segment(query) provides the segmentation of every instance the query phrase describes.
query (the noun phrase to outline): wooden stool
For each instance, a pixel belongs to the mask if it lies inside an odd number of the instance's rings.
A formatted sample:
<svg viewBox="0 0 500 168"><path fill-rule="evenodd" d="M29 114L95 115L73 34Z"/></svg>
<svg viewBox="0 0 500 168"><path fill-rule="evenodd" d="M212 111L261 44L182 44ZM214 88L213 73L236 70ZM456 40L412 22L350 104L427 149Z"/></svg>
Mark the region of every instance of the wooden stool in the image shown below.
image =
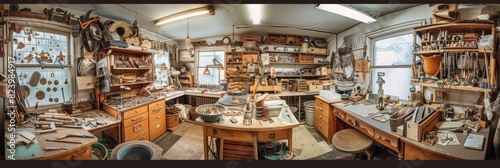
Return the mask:
<svg viewBox="0 0 500 168"><path fill-rule="evenodd" d="M367 154L369 160L371 159L374 152L374 148L372 148L373 140L367 137L358 131L354 129L345 129L335 133L335 134L332 139L332 145L338 150L343 152L350 153L354 156L359 153L363 153Z"/></svg>

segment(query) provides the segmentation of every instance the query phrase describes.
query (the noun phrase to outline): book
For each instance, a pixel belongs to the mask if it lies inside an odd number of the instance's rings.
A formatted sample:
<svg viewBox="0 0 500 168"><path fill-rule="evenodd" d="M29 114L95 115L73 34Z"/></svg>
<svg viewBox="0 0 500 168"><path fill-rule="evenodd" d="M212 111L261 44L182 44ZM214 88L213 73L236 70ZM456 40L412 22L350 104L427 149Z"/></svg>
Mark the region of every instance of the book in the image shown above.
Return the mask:
<svg viewBox="0 0 500 168"><path fill-rule="evenodd" d="M464 147L467 148L472 149L481 150L483 149L484 135L473 134L469 134L464 144Z"/></svg>

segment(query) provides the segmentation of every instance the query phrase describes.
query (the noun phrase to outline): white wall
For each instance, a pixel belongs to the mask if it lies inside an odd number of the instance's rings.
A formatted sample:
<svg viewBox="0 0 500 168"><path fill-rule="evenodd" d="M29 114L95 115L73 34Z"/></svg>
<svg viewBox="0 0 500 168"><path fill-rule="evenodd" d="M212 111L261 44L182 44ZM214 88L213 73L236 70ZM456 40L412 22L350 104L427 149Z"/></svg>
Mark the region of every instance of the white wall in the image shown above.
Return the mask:
<svg viewBox="0 0 500 168"><path fill-rule="evenodd" d="M343 38L346 36L361 30L365 29L366 33L407 22L412 21L428 19L429 21L432 16L432 11L435 7L430 7L426 4L425 4L403 10L384 15L377 18L377 22L369 24L362 23L355 26L338 34L337 37L335 35L329 38L328 37L329 42L328 49L335 51L343 44ZM461 93L457 92L453 93L449 93L449 98L450 103L458 103L460 102L469 104L470 103L476 103L481 93L476 92L472 92L464 91ZM471 19L480 14L480 12L484 5L472 5L470 6L461 4L459 6L459 10L462 19ZM372 55L371 49L372 43L367 43L368 50L367 53L371 60L373 60ZM426 94L426 98L429 98L431 92L433 93L434 89L427 89ZM368 73L365 82L366 87L370 81L369 75ZM356 56L356 59L360 59L361 57ZM331 44L337 42L337 45L333 45ZM404 92L410 92L408 91L404 90ZM461 100L458 100L460 96ZM392 4L388 4L389 6ZM383 34L379 34L382 36Z"/></svg>

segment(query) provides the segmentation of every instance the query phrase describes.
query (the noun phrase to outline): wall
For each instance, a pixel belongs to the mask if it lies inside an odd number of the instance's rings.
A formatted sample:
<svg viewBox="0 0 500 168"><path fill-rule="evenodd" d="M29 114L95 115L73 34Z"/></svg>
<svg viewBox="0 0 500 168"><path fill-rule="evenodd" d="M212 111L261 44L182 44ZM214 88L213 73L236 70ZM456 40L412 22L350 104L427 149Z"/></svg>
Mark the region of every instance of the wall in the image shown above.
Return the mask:
<svg viewBox="0 0 500 168"><path fill-rule="evenodd" d="M432 11L435 7L429 7L428 4L424 4L403 10L391 13L381 16L377 18L377 22L369 24L361 23L340 33L336 37L335 35L327 39L330 41L328 46L330 50L336 51L343 43L343 38L346 36L361 30L365 29L366 33L368 33L388 27L404 23L411 21L415 21L429 19L432 15ZM481 94L477 92L471 92L465 91L459 92L449 93L449 103L459 104L460 103L476 103L480 95ZM462 19L471 19L480 14L480 12L484 5L465 5L461 4L459 7L459 11ZM372 44L369 42L366 43L368 48L367 53L371 60L373 60L372 55L373 55L371 50ZM430 98L430 93L435 90L431 88L426 90L426 98ZM367 74L367 79L365 82L365 86L368 86L370 78L368 78L369 74ZM380 33L377 36L387 35L388 34ZM337 45L333 45L331 44L337 42ZM360 59L360 57L356 57L356 59ZM405 89L404 92L408 92ZM390 9L390 4L388 4Z"/></svg>

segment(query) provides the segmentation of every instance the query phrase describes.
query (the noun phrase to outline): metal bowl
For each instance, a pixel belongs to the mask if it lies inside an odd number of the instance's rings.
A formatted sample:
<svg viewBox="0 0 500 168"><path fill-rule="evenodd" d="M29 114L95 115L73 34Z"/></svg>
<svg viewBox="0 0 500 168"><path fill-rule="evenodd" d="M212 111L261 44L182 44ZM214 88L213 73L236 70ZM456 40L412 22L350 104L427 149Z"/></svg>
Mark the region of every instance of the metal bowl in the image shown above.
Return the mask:
<svg viewBox="0 0 500 168"><path fill-rule="evenodd" d="M196 108L196 112L201 119L206 122L215 122L219 120L222 116L223 115L225 110L226 110L224 106L215 104L207 104L199 106Z"/></svg>

